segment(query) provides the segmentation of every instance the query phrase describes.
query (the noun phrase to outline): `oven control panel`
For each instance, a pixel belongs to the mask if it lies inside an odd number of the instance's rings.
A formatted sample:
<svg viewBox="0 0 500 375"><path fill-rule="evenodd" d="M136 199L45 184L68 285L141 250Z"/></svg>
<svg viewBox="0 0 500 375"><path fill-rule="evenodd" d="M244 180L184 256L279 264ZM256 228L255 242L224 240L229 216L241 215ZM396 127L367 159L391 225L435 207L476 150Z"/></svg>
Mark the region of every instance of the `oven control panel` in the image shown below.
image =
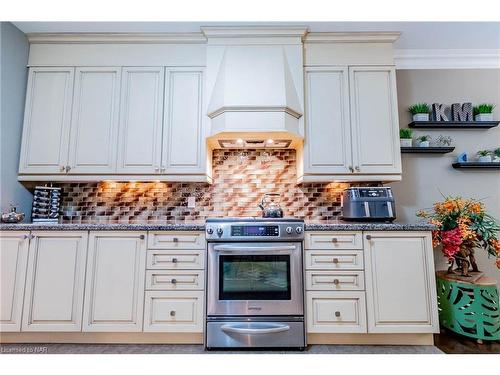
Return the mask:
<svg viewBox="0 0 500 375"><path fill-rule="evenodd" d="M299 220L295 221L269 222L228 222L211 220L207 220L206 225L206 239L209 241L219 241L223 240L230 241L241 241L264 240L264 238L268 241L291 240L302 240L304 237L304 222Z"/></svg>

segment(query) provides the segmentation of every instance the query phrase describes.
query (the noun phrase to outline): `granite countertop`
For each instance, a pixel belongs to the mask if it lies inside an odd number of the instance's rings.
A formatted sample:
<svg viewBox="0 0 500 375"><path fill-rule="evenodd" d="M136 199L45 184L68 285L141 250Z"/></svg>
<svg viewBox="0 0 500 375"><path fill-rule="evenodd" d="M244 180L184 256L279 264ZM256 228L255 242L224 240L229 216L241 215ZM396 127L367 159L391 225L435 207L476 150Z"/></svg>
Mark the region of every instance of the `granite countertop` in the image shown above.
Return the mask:
<svg viewBox="0 0 500 375"><path fill-rule="evenodd" d="M102 223L60 224L38 223L0 224L0 230L10 230L27 231L44 230L65 231L78 230L82 231L89 230L95 231L102 230L133 231L204 231L205 227L204 220L197 222L186 222L144 223ZM436 229L433 225L425 223L415 223L395 222L391 223L349 222L338 220L333 220L329 221L305 221L305 231L426 231Z"/></svg>

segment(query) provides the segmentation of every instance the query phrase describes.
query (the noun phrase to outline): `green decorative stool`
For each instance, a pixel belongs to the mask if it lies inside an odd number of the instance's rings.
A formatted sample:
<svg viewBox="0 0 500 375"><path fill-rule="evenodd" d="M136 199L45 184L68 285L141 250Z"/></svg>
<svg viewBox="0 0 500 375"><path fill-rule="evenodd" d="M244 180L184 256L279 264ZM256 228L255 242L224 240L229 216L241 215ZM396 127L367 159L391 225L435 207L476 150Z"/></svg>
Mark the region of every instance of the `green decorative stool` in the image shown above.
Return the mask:
<svg viewBox="0 0 500 375"><path fill-rule="evenodd" d="M477 339L479 343L483 340L500 340L500 318L499 297L495 279L486 277L482 277L475 281L471 282L454 279L447 274L447 271L437 271L437 294L440 325L458 334Z"/></svg>

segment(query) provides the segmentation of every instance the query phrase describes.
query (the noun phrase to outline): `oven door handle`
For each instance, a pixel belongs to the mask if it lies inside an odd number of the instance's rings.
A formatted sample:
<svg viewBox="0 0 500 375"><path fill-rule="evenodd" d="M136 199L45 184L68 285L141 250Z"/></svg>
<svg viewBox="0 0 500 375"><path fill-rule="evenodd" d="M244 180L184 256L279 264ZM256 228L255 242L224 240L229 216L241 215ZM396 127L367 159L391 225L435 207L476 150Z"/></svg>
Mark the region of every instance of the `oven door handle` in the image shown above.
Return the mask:
<svg viewBox="0 0 500 375"><path fill-rule="evenodd" d="M291 251L297 249L297 247L292 245L288 246L269 246L265 247L247 246L242 246L222 245L212 247L214 251L236 252L247 251Z"/></svg>
<svg viewBox="0 0 500 375"><path fill-rule="evenodd" d="M225 332L231 333L250 334L264 334L284 332L290 330L290 326L286 325L271 325L273 326L260 325L264 328L243 328L237 326L233 326L229 324L221 325L221 330ZM251 327L251 323L250 326Z"/></svg>

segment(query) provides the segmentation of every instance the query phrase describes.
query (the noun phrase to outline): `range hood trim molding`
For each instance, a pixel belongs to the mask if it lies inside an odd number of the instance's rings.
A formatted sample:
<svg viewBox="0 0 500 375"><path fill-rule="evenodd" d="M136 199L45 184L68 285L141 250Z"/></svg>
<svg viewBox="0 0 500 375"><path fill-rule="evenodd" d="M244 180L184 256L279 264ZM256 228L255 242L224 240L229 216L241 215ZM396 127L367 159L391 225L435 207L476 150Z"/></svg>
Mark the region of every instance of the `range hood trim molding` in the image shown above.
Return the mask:
<svg viewBox="0 0 500 375"><path fill-rule="evenodd" d="M246 107L230 106L226 106L218 109L218 110L208 113L208 117L212 119L218 116L227 112L283 112L294 117L294 118L298 119L302 117L302 114L288 107L274 106L264 106Z"/></svg>
<svg viewBox="0 0 500 375"><path fill-rule="evenodd" d="M308 32L309 28L306 26L283 27L279 26L250 26L246 27L234 26L221 27L217 26L207 26L200 28L203 34L208 38L255 38L255 37L267 39L277 37L299 37L302 39Z"/></svg>

